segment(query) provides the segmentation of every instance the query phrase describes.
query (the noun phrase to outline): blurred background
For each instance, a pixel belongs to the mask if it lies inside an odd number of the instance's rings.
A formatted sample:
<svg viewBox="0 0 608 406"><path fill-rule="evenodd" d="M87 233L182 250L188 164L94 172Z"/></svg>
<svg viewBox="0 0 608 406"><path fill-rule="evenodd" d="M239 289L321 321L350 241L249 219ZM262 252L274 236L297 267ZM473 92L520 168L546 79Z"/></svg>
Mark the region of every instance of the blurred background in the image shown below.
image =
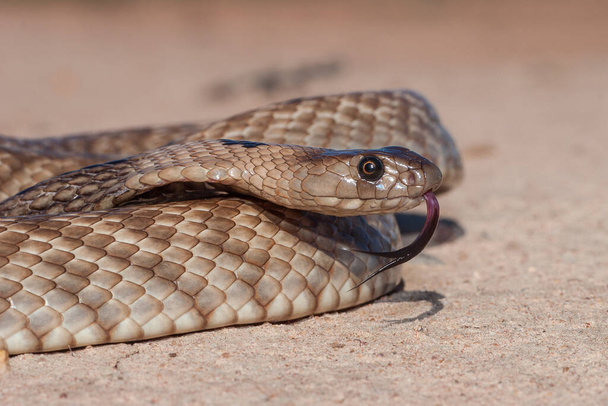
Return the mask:
<svg viewBox="0 0 608 406"><path fill-rule="evenodd" d="M606 94L599 90L581 89L581 81L602 79L605 83L608 52L608 4L599 0L572 1L554 0L540 1L426 0L282 1L278 0L176 1L9 1L0 1L0 132L20 136L34 136L139 125L214 119L281 99L344 91L406 87L420 91L434 103L450 128L460 136L470 137L480 130L480 110L494 118L497 132L505 121L528 119L505 114L513 103L525 103L530 93L546 93L548 89L601 104L600 111L606 111ZM548 110L546 105L529 106L538 115L583 114L577 111Z"/></svg>

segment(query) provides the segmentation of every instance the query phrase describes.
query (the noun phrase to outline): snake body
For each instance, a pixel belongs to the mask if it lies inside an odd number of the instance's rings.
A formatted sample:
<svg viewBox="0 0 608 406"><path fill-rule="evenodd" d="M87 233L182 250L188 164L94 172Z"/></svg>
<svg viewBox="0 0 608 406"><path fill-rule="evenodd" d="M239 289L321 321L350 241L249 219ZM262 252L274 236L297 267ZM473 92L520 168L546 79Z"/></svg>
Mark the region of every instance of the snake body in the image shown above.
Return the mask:
<svg viewBox="0 0 608 406"><path fill-rule="evenodd" d="M394 288L399 282L399 268L391 268L362 284L364 278L387 263L388 259L368 253L399 249L401 241L393 213L419 205L426 192L442 189L456 185L462 172L458 151L430 105L420 96L407 90L357 93L293 100L271 105L214 123L113 132L34 141L0 138L0 224L0 349L12 354L65 349L96 344L137 340L237 324L287 320L357 305L378 297Z"/></svg>

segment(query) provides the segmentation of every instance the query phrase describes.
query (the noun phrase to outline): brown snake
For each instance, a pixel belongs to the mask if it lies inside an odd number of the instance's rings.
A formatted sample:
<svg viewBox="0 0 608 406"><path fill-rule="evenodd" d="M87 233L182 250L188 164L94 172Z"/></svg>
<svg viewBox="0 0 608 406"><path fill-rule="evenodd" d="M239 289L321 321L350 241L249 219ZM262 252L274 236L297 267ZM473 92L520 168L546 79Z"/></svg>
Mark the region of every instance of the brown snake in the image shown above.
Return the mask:
<svg viewBox="0 0 608 406"><path fill-rule="evenodd" d="M287 320L349 307L377 298L395 287L401 277L397 266L364 280L392 259L370 253L396 251L401 243L393 212L410 209L431 196L443 181L442 191L458 183L462 172L460 158L453 142L430 105L420 96L407 90L357 93L294 100L265 107L210 124L155 128L36 140L0 139L0 201L0 263L0 349L12 354L65 349L89 345L145 339L229 325ZM411 257L424 247L422 242L416 249L407 246L403 251ZM394 265L410 257L392 260ZM428 230L420 234L430 238Z"/></svg>

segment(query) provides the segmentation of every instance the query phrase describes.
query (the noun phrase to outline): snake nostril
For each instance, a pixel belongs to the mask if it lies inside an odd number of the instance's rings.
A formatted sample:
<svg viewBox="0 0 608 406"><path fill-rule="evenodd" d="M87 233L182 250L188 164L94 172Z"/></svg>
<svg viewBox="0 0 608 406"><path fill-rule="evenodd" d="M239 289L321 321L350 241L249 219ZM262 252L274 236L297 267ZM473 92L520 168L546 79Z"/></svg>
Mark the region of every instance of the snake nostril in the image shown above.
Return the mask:
<svg viewBox="0 0 608 406"><path fill-rule="evenodd" d="M418 172L410 170L411 171L408 171L402 175L401 179L404 184L408 186L412 186L417 184L417 180L419 176Z"/></svg>

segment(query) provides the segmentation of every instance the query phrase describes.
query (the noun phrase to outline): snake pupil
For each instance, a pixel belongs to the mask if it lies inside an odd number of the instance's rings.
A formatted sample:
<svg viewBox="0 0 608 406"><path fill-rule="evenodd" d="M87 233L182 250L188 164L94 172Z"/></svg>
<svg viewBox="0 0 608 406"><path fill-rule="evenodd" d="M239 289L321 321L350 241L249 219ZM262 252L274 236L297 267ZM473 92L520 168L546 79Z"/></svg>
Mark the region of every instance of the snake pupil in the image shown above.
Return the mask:
<svg viewBox="0 0 608 406"><path fill-rule="evenodd" d="M384 172L384 168L381 160L374 156L368 156L363 158L362 158L358 166L358 172L362 179L373 182L381 178Z"/></svg>

